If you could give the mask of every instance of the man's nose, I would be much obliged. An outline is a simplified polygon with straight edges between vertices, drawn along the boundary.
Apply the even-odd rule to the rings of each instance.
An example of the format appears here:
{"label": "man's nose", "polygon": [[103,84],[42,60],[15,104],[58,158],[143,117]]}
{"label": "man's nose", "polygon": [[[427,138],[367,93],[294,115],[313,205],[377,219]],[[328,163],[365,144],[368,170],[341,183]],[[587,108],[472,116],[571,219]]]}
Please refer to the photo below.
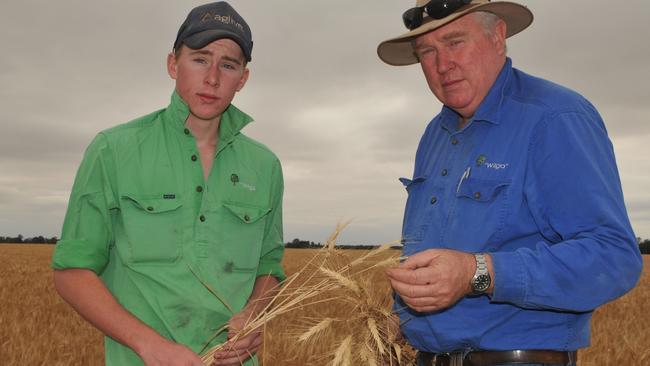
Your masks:
{"label": "man's nose", "polygon": [[219,85],[219,80],[220,78],[218,65],[212,65],[209,69],[207,74],[206,77],[206,83],[210,85],[215,87]]}
{"label": "man's nose", "polygon": [[443,74],[447,72],[454,67],[454,63],[451,53],[446,50],[440,50],[436,55],[436,59],[437,69],[438,73]]}

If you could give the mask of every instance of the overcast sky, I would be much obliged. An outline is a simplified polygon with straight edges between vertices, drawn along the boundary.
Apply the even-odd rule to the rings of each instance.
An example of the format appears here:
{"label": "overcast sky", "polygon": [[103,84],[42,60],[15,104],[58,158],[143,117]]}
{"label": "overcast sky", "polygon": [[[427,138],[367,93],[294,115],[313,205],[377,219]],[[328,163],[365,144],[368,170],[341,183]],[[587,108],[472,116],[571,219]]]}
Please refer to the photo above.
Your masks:
{"label": "overcast sky", "polygon": [[[400,16],[415,0],[356,1],[234,0],[230,2],[251,25],[255,44],[249,82],[234,103],[257,120],[243,131],[267,145],[282,159],[285,176],[285,239],[324,240],[339,221],[353,219],[341,242],[379,244],[399,239],[406,194],[397,177],[411,177],[416,146],[426,125],[441,107],[429,90],[418,66],[396,68],[384,64],[375,56],[378,42],[404,32]],[[73,178],[86,146],[97,132],[166,106],[174,86],[165,71],[165,57],[186,14],[201,1],[154,0],[120,1],[70,0],[3,0],[0,4],[0,124],[0,235],[59,235]],[[573,88],[591,100],[603,115],[615,147],[627,207],[636,235],[650,239],[650,41],[650,2],[643,0],[523,0],[536,16],[531,27],[507,41],[514,67]]]}

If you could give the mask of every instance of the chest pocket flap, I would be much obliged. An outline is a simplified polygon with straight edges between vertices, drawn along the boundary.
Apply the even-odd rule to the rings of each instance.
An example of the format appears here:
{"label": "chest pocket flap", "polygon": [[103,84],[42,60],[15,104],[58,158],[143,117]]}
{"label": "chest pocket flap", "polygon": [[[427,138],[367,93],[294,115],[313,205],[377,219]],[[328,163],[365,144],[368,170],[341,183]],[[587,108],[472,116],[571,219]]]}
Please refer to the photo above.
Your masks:
{"label": "chest pocket flap", "polygon": [[148,195],[126,194],[121,197],[124,202],[121,206],[125,239],[118,249],[129,264],[172,264],[181,256],[182,210],[182,201],[177,194],[174,199],[166,199],[161,195]]}
{"label": "chest pocket flap", "polygon": [[499,192],[510,184],[510,180],[488,180],[473,178],[466,178],[460,185],[456,195],[458,197],[463,197],[471,199],[478,202],[488,202],[493,200],[497,196]]}
{"label": "chest pocket flap", "polygon": [[414,187],[427,180],[427,176],[418,176],[411,180],[411,179],[403,177],[398,179],[403,185],[409,193]]}
{"label": "chest pocket flap", "polygon": [[256,222],[266,215],[271,211],[271,208],[265,207],[261,207],[230,202],[224,202],[224,206],[234,215],[240,219],[244,223],[251,224]]}
{"label": "chest pocket flap", "polygon": [[176,210],[182,205],[181,200],[177,198],[173,199],[167,199],[156,197],[155,198],[149,197],[140,197],[133,195],[124,195],[123,198],[129,200],[135,205],[143,210],[154,214],[157,213],[161,213]]}

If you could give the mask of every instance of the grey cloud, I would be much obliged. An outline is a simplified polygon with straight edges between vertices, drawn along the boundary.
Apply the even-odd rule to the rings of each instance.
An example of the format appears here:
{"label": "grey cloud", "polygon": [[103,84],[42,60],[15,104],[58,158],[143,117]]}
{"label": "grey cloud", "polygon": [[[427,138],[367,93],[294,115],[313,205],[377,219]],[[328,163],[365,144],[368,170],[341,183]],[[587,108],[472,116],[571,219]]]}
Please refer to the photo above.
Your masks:
{"label": "grey cloud", "polygon": [[[410,3],[398,2],[371,3],[342,1],[317,2],[232,0],[233,4],[252,26],[255,43],[250,81],[234,102],[257,120],[244,131],[273,149],[283,162],[286,180],[285,205],[285,238],[297,237],[322,242],[340,220],[355,219],[343,235],[342,241],[378,243],[398,238],[405,194],[396,177],[411,175],[416,146],[426,125],[441,107],[429,91],[417,65],[398,68],[385,65],[376,56],[377,43],[404,32],[399,16]],[[0,36],[4,51],[0,63],[0,124],[0,234],[58,235],[74,173],[86,146],[98,131],[166,106],[173,87],[165,69],[165,60],[182,19],[198,1],[185,2],[167,1],[110,2],[66,0],[57,2],[7,2],[0,4]],[[603,115],[615,145],[630,214],[638,235],[650,238],[650,222],[644,194],[650,180],[650,166],[641,156],[650,131],[647,106],[650,52],[644,45],[649,30],[646,20],[650,6],[643,0],[627,1],[623,7],[601,0],[525,0],[537,17],[531,28],[509,40],[509,51],[516,67],[575,89],[591,100]],[[16,14],[30,14],[33,21],[28,29]],[[607,9],[607,21],[603,21],[603,9]]]}

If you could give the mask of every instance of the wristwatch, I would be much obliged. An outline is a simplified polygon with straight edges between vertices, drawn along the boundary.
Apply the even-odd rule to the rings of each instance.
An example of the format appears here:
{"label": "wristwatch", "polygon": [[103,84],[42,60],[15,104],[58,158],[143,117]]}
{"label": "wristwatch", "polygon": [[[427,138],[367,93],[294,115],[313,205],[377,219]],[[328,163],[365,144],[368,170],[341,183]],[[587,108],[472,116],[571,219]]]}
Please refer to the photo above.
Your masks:
{"label": "wristwatch", "polygon": [[472,295],[479,295],[483,294],[487,291],[491,284],[491,278],[488,270],[486,258],[485,254],[482,253],[474,254],[476,262],[476,270],[474,275],[471,281]]}

